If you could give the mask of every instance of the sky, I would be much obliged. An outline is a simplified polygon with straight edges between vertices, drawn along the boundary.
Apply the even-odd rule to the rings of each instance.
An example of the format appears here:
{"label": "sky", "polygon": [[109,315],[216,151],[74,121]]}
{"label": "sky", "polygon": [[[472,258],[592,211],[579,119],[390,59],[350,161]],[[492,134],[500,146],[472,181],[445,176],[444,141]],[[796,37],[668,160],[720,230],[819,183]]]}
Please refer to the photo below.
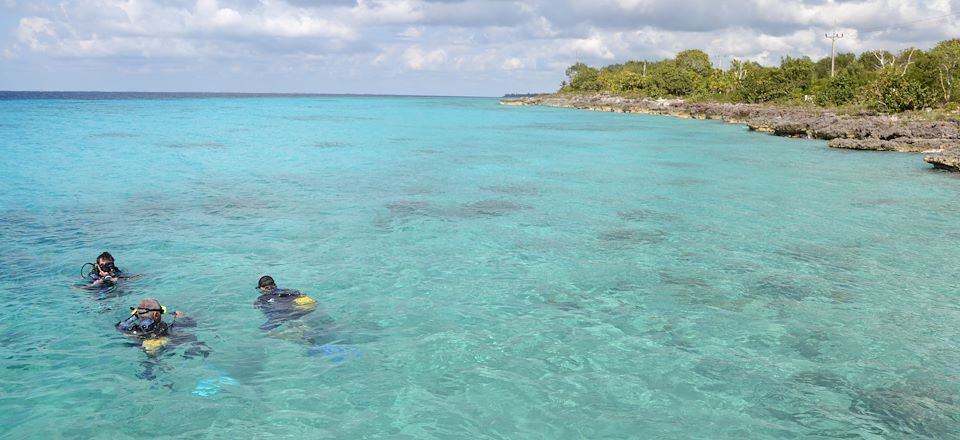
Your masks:
{"label": "sky", "polygon": [[882,48],[893,52],[910,47],[929,49],[939,41],[960,37],[960,0],[323,0],[0,0],[0,90],[243,92],[276,93],[335,93],[482,96],[555,91],[565,78],[564,70],[576,61],[599,66],[631,60],[670,58],[683,49],[704,49],[716,65],[728,66],[731,59],[749,59],[765,65],[778,65],[782,56],[809,56],[815,60],[830,54],[831,44],[825,33],[841,33],[837,51],[859,53]]}

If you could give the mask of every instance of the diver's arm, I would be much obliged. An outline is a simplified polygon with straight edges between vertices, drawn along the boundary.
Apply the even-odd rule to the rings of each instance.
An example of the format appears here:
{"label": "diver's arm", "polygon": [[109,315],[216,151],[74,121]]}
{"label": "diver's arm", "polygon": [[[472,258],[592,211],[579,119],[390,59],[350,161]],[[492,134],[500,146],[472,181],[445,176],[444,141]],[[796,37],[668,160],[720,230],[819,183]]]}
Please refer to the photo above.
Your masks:
{"label": "diver's arm", "polygon": [[171,327],[174,323],[179,328],[189,328],[197,326],[197,322],[193,318],[187,317],[181,315],[179,318],[171,322]]}
{"label": "diver's arm", "polygon": [[172,314],[172,319],[169,325],[172,326],[179,322],[181,327],[186,323],[189,327],[189,323],[193,321],[185,317],[184,313],[176,309]]}

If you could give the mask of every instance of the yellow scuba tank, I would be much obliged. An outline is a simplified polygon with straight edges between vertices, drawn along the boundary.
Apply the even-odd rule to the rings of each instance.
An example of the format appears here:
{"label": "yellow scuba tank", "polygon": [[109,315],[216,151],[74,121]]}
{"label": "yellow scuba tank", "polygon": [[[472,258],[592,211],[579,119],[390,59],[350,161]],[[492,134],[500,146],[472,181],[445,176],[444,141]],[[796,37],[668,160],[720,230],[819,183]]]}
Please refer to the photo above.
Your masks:
{"label": "yellow scuba tank", "polygon": [[148,352],[154,352],[166,345],[169,341],[168,337],[163,336],[163,337],[154,338],[150,339],[143,339],[142,344],[143,348]]}
{"label": "yellow scuba tank", "polygon": [[294,299],[294,304],[297,309],[304,310],[313,310],[316,306],[316,301],[308,296],[304,295]]}

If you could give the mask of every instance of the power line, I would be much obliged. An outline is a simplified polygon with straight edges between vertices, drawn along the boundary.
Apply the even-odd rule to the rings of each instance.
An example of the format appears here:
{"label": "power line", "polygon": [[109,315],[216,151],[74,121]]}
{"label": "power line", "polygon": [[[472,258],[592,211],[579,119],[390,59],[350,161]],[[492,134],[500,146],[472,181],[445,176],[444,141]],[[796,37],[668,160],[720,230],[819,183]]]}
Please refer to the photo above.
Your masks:
{"label": "power line", "polygon": [[901,29],[915,24],[939,20],[956,16],[960,16],[960,12],[953,13],[935,17],[910,21],[902,22],[891,25],[876,27],[872,28],[860,29],[860,32],[866,33],[879,32],[889,30]]}

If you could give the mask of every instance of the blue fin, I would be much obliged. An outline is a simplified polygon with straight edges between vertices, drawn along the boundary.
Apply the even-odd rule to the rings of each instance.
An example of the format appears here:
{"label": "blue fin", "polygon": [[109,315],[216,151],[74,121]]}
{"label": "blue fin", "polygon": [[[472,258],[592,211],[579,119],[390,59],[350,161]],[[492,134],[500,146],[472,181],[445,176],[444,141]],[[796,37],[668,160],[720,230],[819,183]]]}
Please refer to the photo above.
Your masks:
{"label": "blue fin", "polygon": [[362,353],[357,348],[348,345],[332,344],[326,344],[322,345],[314,345],[307,349],[306,355],[312,357],[317,356],[321,356],[332,363],[340,363],[352,359],[356,359],[362,357]]}
{"label": "blue fin", "polygon": [[217,376],[212,376],[199,381],[195,387],[192,393],[204,397],[211,397],[217,394],[222,389],[221,385],[235,385],[239,383],[226,373],[217,369],[213,369]]}

